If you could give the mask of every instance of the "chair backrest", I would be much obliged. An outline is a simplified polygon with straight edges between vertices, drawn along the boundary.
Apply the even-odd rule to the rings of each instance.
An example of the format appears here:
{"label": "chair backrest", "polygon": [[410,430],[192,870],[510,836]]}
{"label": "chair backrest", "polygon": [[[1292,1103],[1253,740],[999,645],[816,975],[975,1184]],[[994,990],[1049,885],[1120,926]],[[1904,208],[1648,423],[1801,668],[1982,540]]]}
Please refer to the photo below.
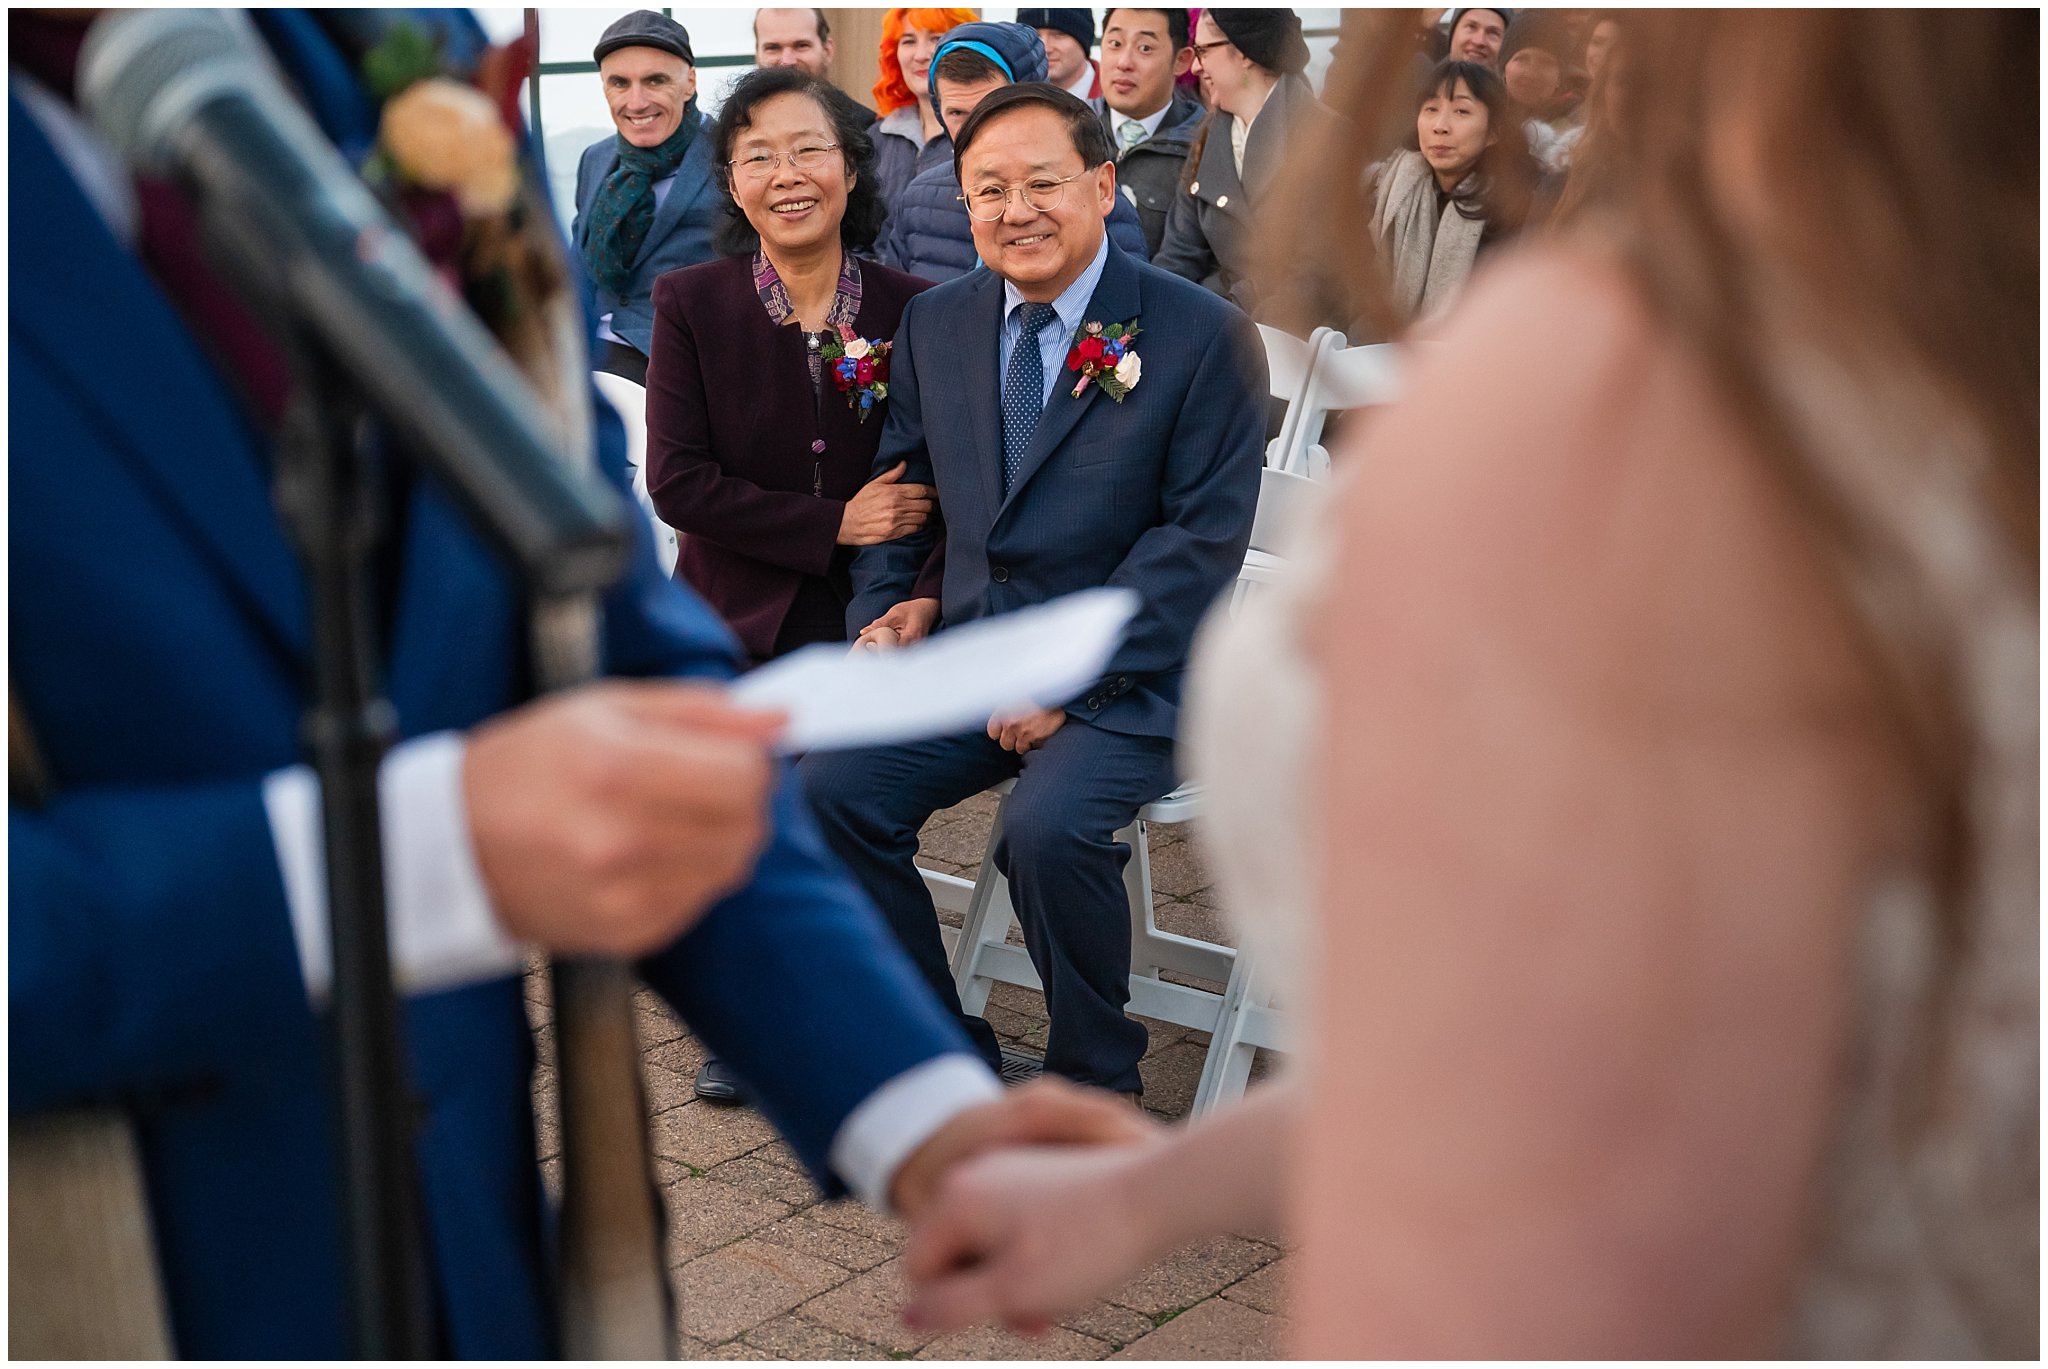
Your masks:
{"label": "chair backrest", "polygon": [[1303,401],[1310,387],[1315,359],[1326,338],[1334,335],[1341,346],[1342,336],[1331,329],[1319,327],[1305,340],[1265,324],[1257,324],[1257,328],[1263,344],[1268,366],[1270,395],[1285,402],[1286,408],[1279,433],[1269,442],[1266,451],[1267,467],[1284,467],[1295,440],[1294,435],[1303,412]]}
{"label": "chair backrest", "polygon": [[647,440],[645,419],[646,399],[644,387],[627,378],[606,371],[593,371],[593,378],[600,392],[620,415],[625,428],[628,460],[632,473],[635,498],[649,520],[664,573],[672,574],[679,551],[678,535],[660,517],[653,505],[646,485],[646,456]]}
{"label": "chair backrest", "polygon": [[1269,468],[1261,472],[1261,480],[1250,544],[1251,550],[1271,555],[1285,555],[1294,531],[1327,495],[1327,489],[1316,481],[1295,473]]}
{"label": "chair backrest", "polygon": [[1310,451],[1320,440],[1328,413],[1387,404],[1397,398],[1403,386],[1405,354],[1401,345],[1386,343],[1346,346],[1341,333],[1323,337],[1321,346],[1313,356],[1286,469],[1320,477],[1328,468],[1327,453],[1322,454],[1319,473]]}

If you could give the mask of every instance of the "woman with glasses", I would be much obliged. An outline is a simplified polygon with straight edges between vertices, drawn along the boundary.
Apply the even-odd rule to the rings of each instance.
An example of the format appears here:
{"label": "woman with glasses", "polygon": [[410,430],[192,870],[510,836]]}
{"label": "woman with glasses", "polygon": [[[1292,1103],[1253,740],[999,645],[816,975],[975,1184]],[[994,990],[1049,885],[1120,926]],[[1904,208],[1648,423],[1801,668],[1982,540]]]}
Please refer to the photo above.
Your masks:
{"label": "woman with glasses", "polygon": [[[887,410],[887,354],[906,304],[930,284],[855,254],[869,249],[885,215],[872,174],[872,146],[852,102],[827,82],[797,67],[756,70],[733,87],[710,134],[728,216],[720,232],[723,259],[663,275],[654,287],[655,324],[647,387],[648,491],[661,517],[682,535],[676,571],[725,619],[755,664],[811,643],[845,641],[851,550],[919,529],[932,509],[931,487],[900,481],[901,468],[870,479]],[[739,1085],[715,1059],[699,1071],[697,1093],[713,1100],[739,1101]]]}
{"label": "woman with glasses", "polygon": [[[873,150],[851,99],[802,68],[763,68],[733,86],[711,134],[727,216],[720,238],[725,258],[665,275],[653,288],[653,353],[647,362],[647,491],[657,511],[681,536],[675,571],[723,617],[756,664],[818,641],[845,641],[852,549],[918,530],[932,509],[932,488],[899,481],[903,466],[870,480],[889,402],[889,345],[909,299],[930,284],[863,257],[884,219],[872,170]],[[719,1061],[709,1060],[695,1078],[697,1096],[737,1104],[740,1084]]]}
{"label": "woman with glasses", "polygon": [[855,122],[851,104],[829,84],[798,69],[763,69],[743,79],[727,99],[713,132],[720,179],[728,195],[724,259],[665,275],[656,286],[656,330],[648,384],[649,493],[661,514],[684,538],[676,570],[720,611],[757,663],[814,641],[843,641],[849,548],[892,539],[921,525],[931,502],[928,488],[869,478],[886,406],[886,350],[906,302],[929,284],[854,255],[869,246],[884,215],[868,169],[873,145]]}
{"label": "woman with glasses", "polygon": [[1334,125],[1334,116],[1318,101],[1303,74],[1310,58],[1299,19],[1292,10],[1205,9],[1196,23],[1192,51],[1214,108],[1187,157],[1181,192],[1172,205],[1154,264],[1200,284],[1257,315],[1263,314],[1249,278],[1256,255],[1255,208],[1279,167],[1290,138],[1308,122]]}

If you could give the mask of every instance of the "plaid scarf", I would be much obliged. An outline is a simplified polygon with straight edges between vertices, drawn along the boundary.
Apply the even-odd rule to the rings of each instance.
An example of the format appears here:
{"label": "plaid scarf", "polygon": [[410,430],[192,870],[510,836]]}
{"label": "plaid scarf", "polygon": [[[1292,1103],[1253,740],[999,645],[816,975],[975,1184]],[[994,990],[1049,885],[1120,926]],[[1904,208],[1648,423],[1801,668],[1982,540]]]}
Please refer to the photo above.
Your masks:
{"label": "plaid scarf", "polygon": [[633,264],[652,226],[655,213],[654,183],[675,173],[702,124],[694,97],[687,104],[679,127],[664,143],[652,148],[639,148],[618,137],[619,162],[597,191],[591,203],[585,256],[594,279],[605,291],[623,296],[632,275]]}

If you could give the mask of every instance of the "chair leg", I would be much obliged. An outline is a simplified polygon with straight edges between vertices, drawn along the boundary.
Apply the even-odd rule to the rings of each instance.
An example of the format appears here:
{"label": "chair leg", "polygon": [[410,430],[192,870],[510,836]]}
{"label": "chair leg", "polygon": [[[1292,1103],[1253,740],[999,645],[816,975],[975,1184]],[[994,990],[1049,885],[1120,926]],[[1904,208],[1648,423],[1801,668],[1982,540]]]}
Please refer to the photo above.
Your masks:
{"label": "chair leg", "polygon": [[1246,1008],[1252,1001],[1252,964],[1245,948],[1241,946],[1233,963],[1192,1106],[1190,1117],[1200,1117],[1213,1109],[1243,1096],[1257,1048],[1241,1039]]}
{"label": "chair leg", "polygon": [[994,853],[1002,834],[1005,803],[998,805],[974,887],[955,948],[952,967],[963,1010],[970,1016],[979,1016],[985,1008],[994,980],[980,972],[983,947],[1004,945],[1015,915],[1006,880],[995,864]]}

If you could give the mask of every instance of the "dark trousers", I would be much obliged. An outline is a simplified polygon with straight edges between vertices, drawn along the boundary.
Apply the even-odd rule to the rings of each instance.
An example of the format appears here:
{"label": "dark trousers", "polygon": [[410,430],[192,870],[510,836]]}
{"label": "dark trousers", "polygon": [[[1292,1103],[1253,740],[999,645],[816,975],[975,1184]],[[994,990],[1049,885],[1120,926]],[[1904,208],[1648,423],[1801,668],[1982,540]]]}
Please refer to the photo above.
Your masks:
{"label": "dark trousers", "polygon": [[1147,1045],[1146,1028],[1125,1015],[1130,969],[1130,920],[1122,873],[1132,851],[1113,835],[1173,785],[1171,740],[1110,733],[1070,719],[1039,748],[1019,757],[980,734],[899,746],[808,756],[799,768],[805,792],[831,846],[879,906],[898,938],[940,999],[953,1010],[992,1067],[1000,1060],[994,1032],[983,1019],[962,1014],[930,895],[913,861],[920,829],[931,815],[1015,774],[1017,786],[1004,803],[1003,835],[992,856],[1008,883],[1032,962],[1044,982],[1050,1022],[1045,1068],[1070,1079],[1123,1092],[1141,1089],[1138,1065]]}
{"label": "dark trousers", "polygon": [[647,381],[648,357],[630,346],[605,339],[592,359],[593,369],[619,375],[644,387]]}

